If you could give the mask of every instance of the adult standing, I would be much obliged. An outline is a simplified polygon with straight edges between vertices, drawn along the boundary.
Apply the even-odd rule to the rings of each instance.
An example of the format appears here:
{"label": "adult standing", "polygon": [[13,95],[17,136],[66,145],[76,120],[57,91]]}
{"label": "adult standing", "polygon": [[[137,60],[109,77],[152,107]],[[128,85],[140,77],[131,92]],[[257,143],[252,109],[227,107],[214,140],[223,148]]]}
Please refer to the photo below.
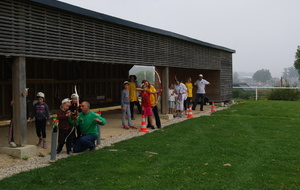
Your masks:
{"label": "adult standing", "polygon": [[129,90],[130,104],[131,120],[135,120],[134,113],[134,105],[136,105],[138,109],[139,114],[141,114],[142,110],[137,97],[136,84],[137,86],[136,81],[137,78],[136,75],[130,75],[129,78]]}
{"label": "adult standing", "polygon": [[203,79],[203,75],[201,74],[199,74],[199,78],[194,84],[196,87],[197,85],[197,91],[195,99],[193,103],[192,111],[193,109],[194,111],[196,107],[199,99],[201,96],[201,102],[200,111],[203,111],[204,102],[205,94],[206,94],[205,90],[205,86],[210,84],[207,80]]}
{"label": "adult standing", "polygon": [[[158,108],[156,104],[157,99],[157,95],[158,91],[157,92],[154,86],[150,84],[148,80],[144,80],[143,79],[142,84],[144,84],[146,90],[149,91],[150,91],[150,100],[152,108],[152,111],[154,115],[156,123],[157,128],[161,128],[161,123],[158,111]],[[151,122],[149,121],[149,117],[148,119],[148,123],[147,127],[150,128],[155,129],[153,128],[155,127],[151,126]]]}
{"label": "adult standing", "polygon": [[[88,102],[84,101],[83,103],[82,101],[81,108],[82,112],[78,114],[78,117],[76,121],[76,126],[79,127],[82,135],[76,142],[73,149],[73,152],[76,153],[85,151],[86,149],[95,150],[95,141],[97,138],[98,134],[98,130],[97,125],[105,125],[107,120],[103,118],[90,110],[90,105]],[[73,125],[74,121],[69,113],[68,118],[69,122]]]}

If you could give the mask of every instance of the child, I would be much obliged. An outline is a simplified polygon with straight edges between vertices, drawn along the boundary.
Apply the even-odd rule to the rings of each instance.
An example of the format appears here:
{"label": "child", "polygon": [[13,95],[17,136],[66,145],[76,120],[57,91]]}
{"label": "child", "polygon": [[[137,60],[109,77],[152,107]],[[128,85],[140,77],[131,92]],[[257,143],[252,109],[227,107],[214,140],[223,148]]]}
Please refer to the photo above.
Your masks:
{"label": "child", "polygon": [[178,96],[177,100],[177,104],[176,108],[177,107],[176,111],[177,113],[175,117],[182,117],[182,115],[184,108],[184,100],[186,100],[187,96],[187,90],[186,86],[182,83],[180,79],[176,79],[178,80],[175,80],[177,87],[176,92]]}
{"label": "child", "polygon": [[185,85],[187,89],[187,99],[184,101],[185,115],[188,108],[189,109],[191,98],[192,100],[193,90],[193,86],[191,77],[190,76],[187,80],[187,83],[186,81]]}
{"label": "child", "polygon": [[169,114],[173,114],[175,102],[176,95],[177,96],[174,91],[174,86],[175,85],[171,84],[169,86],[169,93],[168,91],[169,99]]}
{"label": "child", "polygon": [[142,86],[142,88],[137,88],[138,91],[142,91],[141,95],[142,99],[142,114],[147,117],[148,117],[148,127],[149,125],[151,129],[155,129],[155,128],[152,121],[152,115],[153,115],[151,102],[150,98],[150,94],[156,94],[156,92],[151,92],[148,90],[147,89],[147,85],[143,83]]}
{"label": "child", "polygon": [[[78,111],[77,115],[82,112],[80,105],[79,104],[79,108],[77,102],[79,103],[79,98],[77,94],[75,93],[74,92],[71,96],[71,106],[70,104],[69,109],[74,119],[77,111]],[[75,127],[74,137],[73,140],[73,144],[75,144],[77,139],[81,136],[81,133],[79,128]]]}
{"label": "child", "polygon": [[137,83],[136,79],[137,79],[136,75],[130,75],[129,78],[129,88],[130,102],[131,119],[133,120],[135,119],[134,114],[134,105],[136,105],[138,109],[138,113],[141,114],[141,108],[140,104],[138,100],[136,88],[136,83]]}
{"label": "child", "polygon": [[45,149],[47,148],[46,139],[46,125],[48,125],[50,124],[49,119],[50,121],[50,116],[49,109],[46,103],[45,102],[45,97],[44,93],[40,92],[38,92],[37,95],[37,100],[38,102],[33,106],[33,110],[30,122],[32,122],[32,119],[35,118],[36,129],[36,133],[39,139],[37,146],[43,146],[44,150]]}
{"label": "child", "polygon": [[59,126],[58,124],[59,129],[58,144],[57,150],[57,154],[59,154],[61,152],[64,145],[66,142],[67,154],[69,154],[71,153],[72,144],[74,135],[75,135],[73,130],[72,132],[72,125],[69,123],[68,118],[71,114],[71,110],[70,112],[69,107],[71,104],[71,100],[68,98],[64,98],[66,99],[62,100],[62,103],[59,110],[57,112],[57,118],[59,121]]}
{"label": "child", "polygon": [[[69,110],[71,110],[72,114],[76,114],[75,113],[77,109],[77,100],[79,100],[78,95],[74,93],[74,94],[71,95],[71,105],[69,106]],[[82,112],[81,111],[80,105],[78,108],[78,113]]]}
{"label": "child", "polygon": [[[131,116],[130,106],[129,89],[129,82],[127,81],[126,80],[123,84],[123,89],[121,93],[121,100],[122,118],[122,125],[124,129],[130,129],[128,128],[137,129],[136,127],[132,125]],[[128,122],[128,126],[126,126],[125,118],[127,112]],[[129,126],[131,127],[128,127]]]}

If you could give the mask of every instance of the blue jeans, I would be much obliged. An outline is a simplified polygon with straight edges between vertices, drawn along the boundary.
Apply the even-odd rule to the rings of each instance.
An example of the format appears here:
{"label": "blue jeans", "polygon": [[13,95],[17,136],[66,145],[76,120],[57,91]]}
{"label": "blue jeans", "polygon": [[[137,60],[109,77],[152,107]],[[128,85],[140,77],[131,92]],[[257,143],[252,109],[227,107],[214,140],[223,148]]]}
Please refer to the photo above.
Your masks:
{"label": "blue jeans", "polygon": [[204,102],[204,95],[206,94],[201,94],[197,93],[194,101],[193,104],[192,110],[195,110],[199,99],[201,96],[201,103],[200,110],[203,110]]}
{"label": "blue jeans", "polygon": [[74,146],[73,151],[75,153],[83,152],[84,151],[89,148],[94,148],[95,146],[95,141],[97,138],[98,137],[93,135],[87,134],[89,135],[85,135],[79,138]]}

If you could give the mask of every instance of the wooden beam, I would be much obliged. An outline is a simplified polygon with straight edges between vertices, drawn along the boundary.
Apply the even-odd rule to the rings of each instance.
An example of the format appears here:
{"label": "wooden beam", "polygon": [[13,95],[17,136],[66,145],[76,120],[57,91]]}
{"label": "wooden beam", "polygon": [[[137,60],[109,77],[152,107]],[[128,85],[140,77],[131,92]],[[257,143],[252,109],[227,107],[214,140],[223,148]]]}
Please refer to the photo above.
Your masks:
{"label": "wooden beam", "polygon": [[13,62],[12,65],[12,80],[13,98],[14,102],[13,109],[13,113],[14,139],[15,143],[19,146],[24,146],[27,142],[27,124],[26,119],[27,121],[26,114],[26,61],[25,57],[16,57]]}
{"label": "wooden beam", "polygon": [[162,85],[163,89],[162,94],[162,102],[161,111],[163,114],[167,114],[169,109],[167,108],[169,108],[168,103],[168,93],[169,87],[168,89],[169,85],[169,67],[162,67],[162,79],[161,79],[162,81]]}

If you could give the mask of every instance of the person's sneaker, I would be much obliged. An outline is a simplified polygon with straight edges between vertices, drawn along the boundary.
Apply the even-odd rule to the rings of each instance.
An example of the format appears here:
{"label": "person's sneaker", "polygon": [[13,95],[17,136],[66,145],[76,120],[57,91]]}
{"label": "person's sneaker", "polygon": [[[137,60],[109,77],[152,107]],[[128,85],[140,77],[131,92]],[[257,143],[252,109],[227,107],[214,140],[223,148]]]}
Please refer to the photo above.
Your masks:
{"label": "person's sneaker", "polygon": [[151,129],[155,129],[155,127],[153,126],[151,126]]}
{"label": "person's sneaker", "polygon": [[69,155],[72,154],[72,151],[67,151],[68,156]]}
{"label": "person's sneaker", "polygon": [[130,126],[131,129],[136,129],[138,128],[134,126]]}
{"label": "person's sneaker", "polygon": [[37,146],[42,146],[43,144],[43,140],[41,139],[40,138],[38,143]]}
{"label": "person's sneaker", "polygon": [[181,119],[182,115],[183,114],[178,114],[178,118],[179,116]]}
{"label": "person's sneaker", "polygon": [[132,117],[131,120],[135,120],[135,117]]}
{"label": "person's sneaker", "polygon": [[43,142],[43,148],[46,149],[47,149],[47,145],[46,142]]}
{"label": "person's sneaker", "polygon": [[9,143],[12,148],[16,148],[18,146],[14,143],[16,142],[11,142]]}
{"label": "person's sneaker", "polygon": [[127,126],[123,126],[123,129],[127,129],[128,131],[129,127]]}

